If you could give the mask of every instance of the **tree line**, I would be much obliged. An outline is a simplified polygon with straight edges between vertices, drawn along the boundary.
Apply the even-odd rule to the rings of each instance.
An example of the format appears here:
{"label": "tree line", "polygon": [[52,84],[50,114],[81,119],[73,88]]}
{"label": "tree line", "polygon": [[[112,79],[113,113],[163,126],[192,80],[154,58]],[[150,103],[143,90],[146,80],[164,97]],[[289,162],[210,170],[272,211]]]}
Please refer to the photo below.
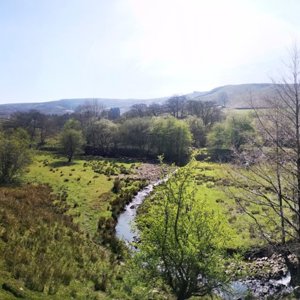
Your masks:
{"label": "tree line", "polygon": [[206,136],[215,123],[222,120],[223,116],[221,108],[214,103],[189,100],[182,96],[173,96],[163,104],[135,104],[128,111],[121,115],[119,108],[106,109],[102,104],[95,100],[78,107],[74,113],[62,115],[46,115],[34,110],[27,112],[18,112],[11,115],[9,119],[2,122],[2,131],[9,131],[20,127],[27,132],[29,146],[46,149],[54,138],[58,138],[60,142],[60,147],[71,161],[75,153],[83,149],[86,154],[92,155],[115,156],[127,156],[153,158],[163,154],[168,161],[183,164],[188,160],[191,146],[202,147],[206,145]]}

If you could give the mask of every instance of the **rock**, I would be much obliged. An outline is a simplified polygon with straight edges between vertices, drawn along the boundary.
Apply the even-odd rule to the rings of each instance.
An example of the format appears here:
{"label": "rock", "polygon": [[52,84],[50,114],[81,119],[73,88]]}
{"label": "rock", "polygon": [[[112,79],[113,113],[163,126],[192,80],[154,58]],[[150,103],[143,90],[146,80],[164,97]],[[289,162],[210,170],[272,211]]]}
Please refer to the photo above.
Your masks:
{"label": "rock", "polygon": [[135,205],[131,205],[130,208],[130,209],[134,209],[135,207]]}

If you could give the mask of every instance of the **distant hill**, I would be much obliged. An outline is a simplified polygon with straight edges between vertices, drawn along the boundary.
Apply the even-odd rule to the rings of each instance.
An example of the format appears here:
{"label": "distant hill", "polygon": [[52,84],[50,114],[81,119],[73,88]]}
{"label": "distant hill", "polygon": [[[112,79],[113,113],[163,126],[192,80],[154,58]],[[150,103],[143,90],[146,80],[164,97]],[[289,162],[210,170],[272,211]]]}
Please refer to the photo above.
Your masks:
{"label": "distant hill", "polygon": [[249,108],[251,105],[251,98],[256,107],[263,106],[263,102],[264,98],[272,96],[274,93],[274,84],[241,84],[239,85],[230,85],[219,87],[207,92],[195,92],[186,95],[188,98],[196,100],[205,101],[214,101],[221,105],[225,105],[229,108]]}
{"label": "distant hill", "polygon": [[154,102],[156,103],[160,103],[164,102],[167,98],[150,99],[117,99],[95,98],[81,98],[79,99],[65,99],[45,102],[29,103],[0,104],[0,116],[7,116],[15,112],[19,111],[24,112],[32,110],[37,110],[43,113],[48,114],[56,114],[61,115],[66,113],[70,113],[74,112],[77,107],[86,103],[89,101],[97,100],[107,108],[115,107],[119,107],[122,113],[123,112],[129,109],[133,105],[139,103],[143,103],[150,104]]}
{"label": "distant hill", "polygon": [[[117,99],[95,98],[67,99],[46,102],[32,103],[24,103],[4,104],[0,105],[0,116],[8,116],[13,113],[19,111],[25,112],[34,109],[46,114],[59,114],[72,113],[80,105],[82,105],[88,101],[97,99],[101,103],[108,108],[115,107],[119,107],[123,112],[129,109],[133,105],[139,103],[151,104],[152,103],[163,103],[168,97],[161,97],[163,98],[147,99]],[[262,101],[264,97],[272,95],[274,86],[273,84],[242,84],[238,85],[229,85],[216,88],[210,91],[202,92],[198,92],[196,91],[192,93],[186,94],[186,98],[202,101],[214,101],[221,105],[225,104],[228,108],[246,108],[250,106],[250,98],[251,96],[257,106],[261,106]]]}

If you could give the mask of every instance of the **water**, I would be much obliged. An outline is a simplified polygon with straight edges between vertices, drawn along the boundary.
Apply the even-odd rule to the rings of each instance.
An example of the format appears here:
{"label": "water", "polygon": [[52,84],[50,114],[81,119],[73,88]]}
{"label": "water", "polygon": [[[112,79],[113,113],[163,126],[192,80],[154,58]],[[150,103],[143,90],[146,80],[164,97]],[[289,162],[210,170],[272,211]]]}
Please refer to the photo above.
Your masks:
{"label": "water", "polygon": [[246,298],[250,293],[256,297],[256,299],[266,299],[268,296],[277,295],[283,292],[287,292],[288,293],[292,292],[292,288],[289,285],[291,278],[290,273],[286,273],[288,274],[284,276],[278,280],[271,279],[267,281],[265,280],[260,280],[256,279],[250,280],[240,280],[231,282],[229,286],[228,290],[224,291],[217,290],[216,292],[225,300],[241,300]]}
{"label": "water", "polygon": [[145,198],[153,191],[154,187],[166,181],[166,179],[162,180],[159,180],[156,182],[147,186],[136,195],[132,200],[125,208],[124,212],[121,213],[118,218],[116,228],[116,235],[118,239],[125,241],[126,244],[129,245],[137,239],[138,235],[138,231],[135,226],[134,222],[137,212],[138,207],[142,204]]}

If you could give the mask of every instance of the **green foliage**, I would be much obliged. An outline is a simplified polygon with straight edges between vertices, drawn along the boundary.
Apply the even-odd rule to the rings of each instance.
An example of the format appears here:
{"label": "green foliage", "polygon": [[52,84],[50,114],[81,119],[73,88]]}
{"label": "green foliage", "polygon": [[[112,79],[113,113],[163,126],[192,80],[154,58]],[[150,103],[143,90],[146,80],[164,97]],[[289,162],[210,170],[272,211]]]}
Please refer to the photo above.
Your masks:
{"label": "green foliage", "polygon": [[122,143],[131,147],[135,147],[141,150],[145,150],[148,145],[149,139],[150,129],[151,119],[147,118],[132,118],[134,119],[129,119],[124,122],[120,127],[120,139]]}
{"label": "green foliage", "polygon": [[208,144],[209,148],[222,149],[227,149],[229,146],[229,141],[228,134],[226,130],[225,125],[224,123],[216,123],[213,127],[211,131],[209,133],[207,137]]}
{"label": "green foliage", "polygon": [[179,164],[184,164],[188,159],[190,154],[189,149],[191,145],[192,140],[192,136],[188,126],[185,121],[178,120],[174,117],[162,118],[164,117],[159,117],[153,119],[151,130],[151,135],[152,149],[158,156],[163,154],[165,159],[169,161],[173,161]]}
{"label": "green foliage", "polygon": [[81,125],[79,121],[75,119],[71,118],[72,119],[67,120],[64,125],[64,128],[65,130],[72,129],[79,131],[81,130]]}
{"label": "green foliage", "polygon": [[0,183],[9,183],[13,181],[24,169],[28,165],[30,161],[30,155],[28,135],[24,130],[20,129],[15,129],[17,130],[9,131],[4,133],[0,133]]}
{"label": "green foliage", "polygon": [[187,118],[187,122],[189,126],[193,139],[193,146],[200,148],[200,147],[204,147],[206,142],[206,132],[205,127],[203,123],[202,119],[193,116],[189,116],[191,117]]}
{"label": "green foliage", "polygon": [[185,299],[193,295],[210,293],[213,288],[225,280],[224,275],[222,254],[229,238],[221,216],[209,208],[205,200],[196,199],[196,185],[193,181],[193,163],[178,170],[170,178],[156,193],[154,201],[148,209],[147,213],[140,218],[139,223],[142,228],[140,250],[136,256],[142,263],[141,267],[148,272],[148,278],[162,278],[172,289],[179,299]]}
{"label": "green foliage", "polygon": [[63,152],[66,156],[68,158],[68,162],[71,162],[72,159],[75,154],[76,153],[80,150],[84,143],[82,132],[78,130],[70,128],[67,126],[63,131],[61,134],[60,139],[60,144]]}
{"label": "green foliage", "polygon": [[127,165],[127,167],[123,164],[117,163],[113,161],[111,162],[107,160],[93,160],[84,164],[84,166],[91,166],[94,172],[95,172],[99,174],[103,174],[107,176],[124,174],[125,175],[132,173],[130,169]]}
{"label": "green foliage", "polygon": [[246,116],[238,115],[234,116],[230,116],[222,123],[218,123],[214,125],[212,129],[208,135],[208,146],[213,149],[231,149],[239,151],[243,145],[245,145],[254,134],[254,129],[251,124],[251,119]]}
{"label": "green foliage", "polygon": [[136,300],[141,300],[139,299],[148,300],[175,300],[170,289],[161,279],[154,277],[150,277],[147,269],[141,267],[143,263],[140,258],[140,256],[136,256],[132,259],[128,259],[125,265],[120,269],[118,274],[113,282],[113,289],[109,291],[113,299]]}
{"label": "green foliage", "polygon": [[241,146],[245,145],[249,140],[254,133],[254,129],[251,124],[251,119],[250,119],[246,116],[233,116],[227,119],[227,126],[226,130],[227,130],[230,143],[234,149],[239,150],[240,150]]}

